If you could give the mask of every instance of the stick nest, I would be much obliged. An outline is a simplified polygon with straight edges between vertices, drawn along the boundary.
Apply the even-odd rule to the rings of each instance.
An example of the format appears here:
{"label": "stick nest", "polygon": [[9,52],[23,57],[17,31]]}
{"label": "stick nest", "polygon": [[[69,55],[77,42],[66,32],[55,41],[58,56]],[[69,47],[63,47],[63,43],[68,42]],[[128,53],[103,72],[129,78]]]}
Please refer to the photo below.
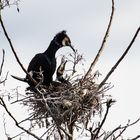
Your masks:
{"label": "stick nest", "polygon": [[31,115],[33,120],[40,120],[45,119],[46,123],[46,125],[49,125],[48,121],[50,117],[58,124],[60,125],[65,123],[69,123],[70,124],[74,122],[79,122],[79,123],[83,122],[83,123],[96,113],[99,113],[101,110],[101,103],[103,92],[104,91],[99,91],[97,90],[98,86],[99,85],[94,82],[93,81],[93,77],[88,79],[86,79],[81,85],[81,80],[78,80],[70,86],[71,85],[61,84],[59,82],[58,86],[54,85],[52,85],[48,88],[44,87],[41,87],[41,89],[36,89],[36,91],[33,91],[27,92],[28,96],[27,98],[23,100],[24,105],[27,105],[32,111]]}
{"label": "stick nest", "polygon": [[[48,118],[52,118],[53,121],[58,125],[65,124],[69,124],[77,122],[82,123],[83,121],[84,125],[91,117],[95,115],[95,113],[101,113],[102,103],[102,99],[105,90],[99,90],[98,87],[99,86],[96,82],[96,81],[99,76],[99,72],[95,72],[94,74],[83,80],[83,77],[79,78],[78,76],[73,76],[76,78],[70,78],[68,79],[72,79],[68,81],[72,84],[67,84],[55,82],[50,86],[49,87],[41,86],[41,85],[33,90],[26,91],[28,96],[23,100],[23,104],[29,107],[29,110],[33,113],[29,114],[31,115],[31,120],[36,120],[38,123],[45,118],[46,126],[50,124],[48,120],[51,120]],[[82,56],[77,54],[75,54],[75,56],[70,55],[73,59],[73,72],[76,72],[75,68],[77,63],[82,60]]]}

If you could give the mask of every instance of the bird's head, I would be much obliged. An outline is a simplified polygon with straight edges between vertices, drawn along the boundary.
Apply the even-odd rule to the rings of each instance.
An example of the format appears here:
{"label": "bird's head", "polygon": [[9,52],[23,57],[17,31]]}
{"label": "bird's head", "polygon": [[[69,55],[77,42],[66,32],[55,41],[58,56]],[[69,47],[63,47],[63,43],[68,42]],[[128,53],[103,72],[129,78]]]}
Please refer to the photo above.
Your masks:
{"label": "bird's head", "polygon": [[69,46],[75,53],[75,50],[71,43],[71,41],[68,35],[67,35],[65,30],[62,31],[56,34],[55,38],[54,36],[54,40],[55,40],[57,44],[59,44],[60,47],[67,46]]}

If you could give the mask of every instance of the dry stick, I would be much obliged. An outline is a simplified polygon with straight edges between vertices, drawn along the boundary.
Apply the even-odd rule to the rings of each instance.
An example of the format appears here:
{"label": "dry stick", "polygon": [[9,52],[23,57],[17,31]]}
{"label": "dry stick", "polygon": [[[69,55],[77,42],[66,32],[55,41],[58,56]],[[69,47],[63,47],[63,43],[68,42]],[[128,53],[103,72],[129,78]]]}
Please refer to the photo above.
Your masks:
{"label": "dry stick", "polygon": [[26,132],[22,132],[18,134],[12,137],[11,136],[11,140],[19,136],[20,136]]}
{"label": "dry stick", "polygon": [[[3,51],[2,62],[0,68],[0,76],[1,76],[4,63],[5,53],[4,49],[1,51]],[[0,84],[4,83],[7,79],[8,75],[8,71],[4,80],[0,80]]]}
{"label": "dry stick", "polygon": [[5,52],[3,48],[3,52],[2,61],[0,68],[0,77],[2,73],[3,64],[4,64]]}
{"label": "dry stick", "polygon": [[128,124],[124,126],[122,126],[120,125],[113,130],[112,131],[105,139],[106,140],[111,137],[114,133],[122,129],[126,128],[127,130],[127,128],[132,126],[136,124],[140,121],[140,118],[138,119],[134,122],[130,123],[132,124]]}
{"label": "dry stick", "polygon": [[111,106],[111,105],[114,101],[111,99],[108,101],[107,101],[106,105],[107,107],[104,117],[101,123],[97,129],[94,130],[97,130],[95,134],[93,135],[91,139],[94,140],[98,137],[98,133],[99,134],[102,127],[106,120],[107,116],[109,112],[109,110]]}
{"label": "dry stick", "polygon": [[7,73],[4,80],[0,81],[0,84],[4,83],[7,79],[9,71],[8,73],[7,71]]}
{"label": "dry stick", "polygon": [[120,131],[120,134],[119,132],[118,136],[115,137],[116,140],[120,137],[121,137],[124,132],[125,132],[127,128],[134,125],[140,121],[140,118],[138,119],[134,122],[130,124],[130,120],[128,120],[128,123],[123,127],[120,128],[124,130]]}
{"label": "dry stick", "polygon": [[21,129],[28,134],[32,136],[38,140],[43,140],[37,136],[29,131],[30,130],[27,130],[21,126],[19,124],[15,118],[9,111],[3,99],[0,97],[1,104],[4,108],[8,114],[14,121],[16,126]]}
{"label": "dry stick", "polygon": [[91,64],[90,67],[85,75],[83,79],[83,81],[89,76],[93,69],[98,60],[101,55],[101,52],[102,54],[104,47],[105,49],[105,45],[108,35],[109,37],[109,33],[111,26],[112,22],[114,13],[114,8],[115,10],[114,5],[114,0],[112,0],[112,9],[110,18],[108,26],[104,37],[100,48],[94,60]]}
{"label": "dry stick", "polygon": [[136,139],[140,138],[140,135],[136,136],[137,137],[130,139],[133,140],[138,140]]}
{"label": "dry stick", "polygon": [[10,38],[9,37],[9,36],[4,25],[1,15],[0,16],[0,22],[4,33],[6,38],[7,38],[8,41],[13,53],[14,53],[14,55],[18,63],[21,67],[23,71],[27,74],[28,78],[36,85],[37,83],[29,74],[24,67],[20,61],[16,53]]}
{"label": "dry stick", "polygon": [[4,115],[6,114],[3,114],[3,122],[4,132],[8,140],[9,136],[6,130],[6,124]]}
{"label": "dry stick", "polygon": [[109,72],[104,79],[100,84],[98,87],[98,90],[103,86],[110,76],[114,71],[123,59],[126,55],[133,44],[134,43],[137,36],[140,30],[140,27],[139,27],[136,32],[133,38],[125,51],[116,63]]}

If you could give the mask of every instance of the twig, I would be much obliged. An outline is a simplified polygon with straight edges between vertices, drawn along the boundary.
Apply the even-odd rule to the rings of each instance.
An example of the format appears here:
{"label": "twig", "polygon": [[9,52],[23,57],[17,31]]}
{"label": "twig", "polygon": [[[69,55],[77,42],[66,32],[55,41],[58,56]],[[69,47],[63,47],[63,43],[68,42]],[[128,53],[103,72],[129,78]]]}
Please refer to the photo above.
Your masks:
{"label": "twig", "polygon": [[112,131],[105,139],[106,140],[114,134],[117,130],[121,129],[121,125],[120,125],[113,130]]}
{"label": "twig", "polygon": [[35,115],[32,115],[30,116],[27,118],[26,118],[18,123],[19,124],[20,124],[28,120],[29,122],[30,118],[31,118]]}
{"label": "twig", "polygon": [[23,101],[24,100],[28,98],[30,98],[34,96],[30,96],[20,99],[17,100],[10,103],[12,104]]}
{"label": "twig", "polygon": [[128,122],[125,126],[124,126],[119,129],[121,129],[123,130],[119,132],[121,133],[117,134],[119,135],[117,136],[116,137],[117,140],[123,133],[127,128],[135,124],[139,121],[140,121],[140,118],[138,119],[134,122],[130,124],[129,125],[130,121],[129,119]]}
{"label": "twig", "polygon": [[11,136],[11,140],[16,138],[16,137],[20,136],[26,132],[22,132],[18,134],[12,137]]}
{"label": "twig", "polygon": [[133,140],[138,140],[136,139],[140,138],[140,135],[136,136],[137,137],[130,139]]}
{"label": "twig", "polygon": [[123,129],[120,133],[116,138],[118,138],[120,135],[121,134],[129,127],[139,122],[140,120],[140,118],[138,119],[134,122],[133,121],[130,125],[128,121],[127,125],[123,126],[120,125],[113,130],[112,131],[105,139],[106,140],[110,137],[116,132],[119,130]]}
{"label": "twig", "polygon": [[112,103],[115,102],[111,99],[108,101],[107,101],[106,105],[107,107],[104,117],[101,123],[98,128],[94,129],[96,130],[96,133],[93,135],[92,136],[91,140],[95,140],[97,138],[100,131],[103,125],[104,124],[108,114],[110,108]]}
{"label": "twig", "polygon": [[[53,124],[49,129],[48,127],[48,130],[43,133],[40,137],[41,138],[45,136],[49,131],[49,130],[53,129],[51,128],[55,129],[55,127]],[[53,127],[54,127],[54,128],[53,128]]]}
{"label": "twig", "polygon": [[8,73],[7,71],[7,73],[4,80],[0,81],[0,84],[5,82],[7,79],[9,71]]}
{"label": "twig", "polygon": [[116,63],[111,69],[104,79],[103,80],[98,87],[98,90],[103,86],[110,76],[114,71],[123,59],[126,55],[132,46],[135,41],[136,38],[140,30],[140,27],[139,27],[136,32],[133,38],[125,51]]}
{"label": "twig", "polygon": [[3,99],[0,97],[1,104],[4,108],[8,114],[13,120],[14,121],[16,126],[21,129],[28,134],[32,136],[38,140],[43,140],[37,136],[28,130],[27,130],[21,126],[19,124],[15,118],[9,111]]}
{"label": "twig", "polygon": [[0,68],[0,77],[2,73],[3,64],[4,64],[5,52],[3,48],[2,53],[3,51],[2,62]]}
{"label": "twig", "polygon": [[114,8],[115,10],[114,5],[114,0],[112,0],[112,9],[110,18],[108,26],[104,37],[100,48],[94,60],[91,64],[90,67],[85,75],[83,79],[83,81],[89,76],[93,69],[98,60],[101,55],[101,52],[102,54],[104,47],[105,49],[105,45],[107,38],[108,36],[109,38],[109,33],[111,26],[113,18],[114,12]]}
{"label": "twig", "polygon": [[3,114],[3,120],[4,132],[8,140],[9,136],[6,130],[6,124],[4,115],[6,114]]}

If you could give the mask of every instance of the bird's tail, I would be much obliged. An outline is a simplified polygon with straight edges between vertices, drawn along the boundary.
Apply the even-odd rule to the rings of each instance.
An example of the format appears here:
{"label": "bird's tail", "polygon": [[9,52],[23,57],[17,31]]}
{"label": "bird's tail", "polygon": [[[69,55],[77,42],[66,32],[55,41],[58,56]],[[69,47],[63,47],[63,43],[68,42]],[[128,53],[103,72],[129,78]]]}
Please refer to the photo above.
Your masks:
{"label": "bird's tail", "polygon": [[28,82],[26,78],[22,78],[12,75],[11,75],[14,79],[24,82],[28,83],[26,82]]}

